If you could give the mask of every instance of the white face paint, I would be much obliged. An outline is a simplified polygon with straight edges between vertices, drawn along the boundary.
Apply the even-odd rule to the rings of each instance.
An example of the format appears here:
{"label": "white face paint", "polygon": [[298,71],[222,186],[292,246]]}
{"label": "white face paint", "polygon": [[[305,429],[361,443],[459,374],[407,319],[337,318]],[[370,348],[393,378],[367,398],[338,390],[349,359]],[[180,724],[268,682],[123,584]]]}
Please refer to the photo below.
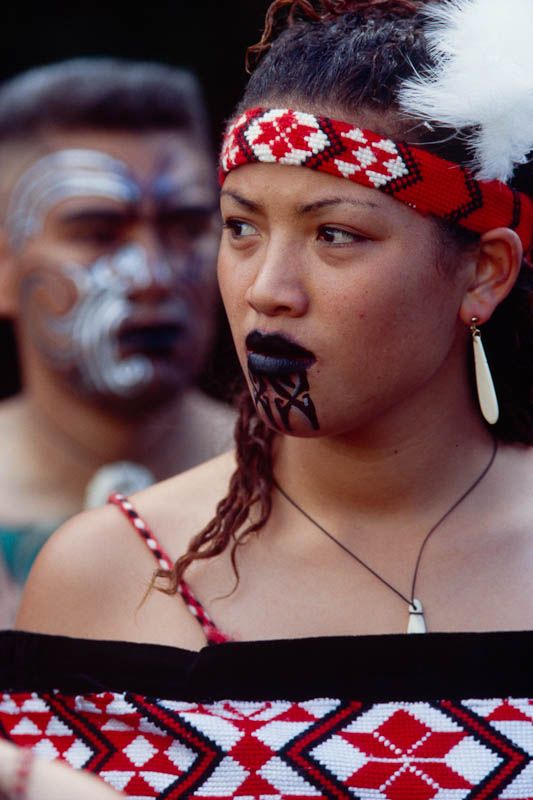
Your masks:
{"label": "white face paint", "polygon": [[[143,199],[154,209],[152,239],[156,233],[157,214],[181,209],[209,207],[203,169],[186,176],[183,189],[180,182],[179,160],[159,159],[147,181],[140,182],[125,163],[97,150],[64,149],[41,158],[22,175],[13,190],[8,207],[7,228],[12,250],[24,266],[19,284],[21,319],[35,347],[50,367],[68,377],[69,383],[91,396],[120,399],[171,396],[173,391],[188,384],[202,362],[209,336],[213,300],[215,235],[211,229],[180,244],[159,245],[156,252],[127,237],[118,244],[98,245],[100,255],[88,264],[86,251],[67,242],[69,251],[57,247],[54,230],[42,238],[49,219],[57,218],[57,205],[70,199],[87,200],[92,211],[96,197],[112,201],[119,213],[142,217]],[[124,331],[134,332],[125,345]]]}
{"label": "white face paint", "polygon": [[[75,369],[79,373],[87,392],[125,397],[140,394],[154,377],[154,366],[149,357],[138,353],[123,358],[119,336],[121,329],[134,313],[129,295],[133,291],[144,288],[150,280],[151,274],[146,252],[139,245],[127,245],[111,256],[104,256],[87,267],[72,265],[64,267],[59,271],[38,270],[28,275],[23,284],[23,307],[27,309],[41,308],[41,313],[28,315],[34,340],[43,356],[64,372]],[[178,327],[186,327],[186,308],[183,302],[177,306],[173,304],[171,318],[166,321]],[[57,300],[65,297],[68,308],[57,314]],[[47,302],[43,307],[43,298],[47,296]]]}
{"label": "white face paint", "polygon": [[15,250],[19,249],[27,239],[37,234],[42,230],[46,214],[56,204],[71,197],[88,196],[110,198],[131,204],[140,198],[140,188],[125,164],[107,154],[87,149],[69,149],[55,152],[40,159],[20,177],[11,194],[6,217],[6,224],[9,236],[10,244]]}

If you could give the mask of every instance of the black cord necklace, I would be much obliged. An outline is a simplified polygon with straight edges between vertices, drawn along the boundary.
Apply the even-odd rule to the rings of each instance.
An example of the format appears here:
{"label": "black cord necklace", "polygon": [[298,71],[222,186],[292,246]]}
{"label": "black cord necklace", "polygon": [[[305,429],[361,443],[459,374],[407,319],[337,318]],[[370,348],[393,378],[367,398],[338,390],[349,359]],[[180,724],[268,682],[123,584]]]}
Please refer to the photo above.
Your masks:
{"label": "black cord necklace", "polygon": [[312,517],[274,480],[274,485],[286,500],[316,527],[338,546],[399,597],[408,605],[409,613],[409,619],[407,633],[425,633],[427,629],[424,616],[424,611],[421,601],[415,597],[416,585],[423,554],[430,537],[448,517],[474,490],[480,484],[491,468],[495,460],[498,449],[498,441],[494,437],[493,444],[493,449],[488,463],[474,481],[456,501],[447,510],[430,529],[425,536],[419,549],[415,564],[412,580],[410,598],[403,593],[385,579],[374,569],[339,540]]}

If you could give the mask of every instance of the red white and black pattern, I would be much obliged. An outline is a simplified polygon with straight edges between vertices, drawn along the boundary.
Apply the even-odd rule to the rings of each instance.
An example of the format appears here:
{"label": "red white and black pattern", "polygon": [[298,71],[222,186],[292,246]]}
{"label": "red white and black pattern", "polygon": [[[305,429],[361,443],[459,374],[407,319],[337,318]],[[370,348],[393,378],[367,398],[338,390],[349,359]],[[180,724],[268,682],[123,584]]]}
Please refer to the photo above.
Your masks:
{"label": "red white and black pattern", "polygon": [[[109,498],[108,502],[118,507],[131,525],[135,529],[152,553],[160,568],[166,571],[171,571],[173,564],[172,560],[160,543],[148,524],[141,518],[132,504],[127,497],[119,493],[114,493]],[[182,580],[178,585],[178,590],[189,610],[198,621],[205,635],[208,644],[218,644],[231,640],[219,630],[208,614],[203,606],[197,599],[186,581]]]}
{"label": "red white and black pattern", "polygon": [[499,181],[479,181],[465,168],[422,149],[388,139],[373,132],[349,123],[290,109],[271,109],[255,108],[245,112],[227,129],[220,160],[220,179],[222,183],[230,171],[242,165],[255,162],[303,166],[349,180],[386,193],[424,214],[432,214],[479,234],[501,226],[515,228],[526,250],[530,249],[533,236],[533,202],[527,195],[515,191]]}
{"label": "red white and black pattern", "polygon": [[208,614],[204,607],[197,599],[186,581],[182,580],[177,587],[189,610],[198,621],[205,635],[208,645],[219,644],[231,641],[230,637],[223,633],[216,625]]}
{"label": "red white and black pattern", "polygon": [[530,800],[533,796],[533,701],[524,699],[423,702],[395,702],[367,704],[329,699],[289,702],[221,701],[207,704],[159,700],[126,693],[68,695],[53,692],[0,694],[0,735],[49,760],[62,760],[74,767],[92,771],[131,799],[172,798],[267,800],[322,798],[347,798],[365,800]]}
{"label": "red white and black pattern", "polygon": [[137,532],[152,553],[160,568],[167,571],[171,570],[173,565],[172,561],[148,525],[139,515],[136,510],[127,497],[119,493],[114,493],[109,497],[108,502],[118,507],[131,525]]}

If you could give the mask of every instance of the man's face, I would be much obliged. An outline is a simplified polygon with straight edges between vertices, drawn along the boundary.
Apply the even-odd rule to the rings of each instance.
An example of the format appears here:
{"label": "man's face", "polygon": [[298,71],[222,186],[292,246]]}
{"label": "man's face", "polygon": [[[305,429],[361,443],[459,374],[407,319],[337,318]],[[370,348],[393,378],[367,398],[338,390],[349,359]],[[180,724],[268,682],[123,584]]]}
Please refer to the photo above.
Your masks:
{"label": "man's face", "polygon": [[134,409],[166,402],[194,379],[204,360],[212,332],[215,301],[214,263],[218,234],[215,211],[216,197],[212,163],[187,134],[162,132],[142,134],[111,132],[81,131],[47,135],[45,155],[37,155],[23,167],[10,189],[5,219],[6,234],[15,270],[17,327],[25,369],[36,361],[46,374],[95,403]]}

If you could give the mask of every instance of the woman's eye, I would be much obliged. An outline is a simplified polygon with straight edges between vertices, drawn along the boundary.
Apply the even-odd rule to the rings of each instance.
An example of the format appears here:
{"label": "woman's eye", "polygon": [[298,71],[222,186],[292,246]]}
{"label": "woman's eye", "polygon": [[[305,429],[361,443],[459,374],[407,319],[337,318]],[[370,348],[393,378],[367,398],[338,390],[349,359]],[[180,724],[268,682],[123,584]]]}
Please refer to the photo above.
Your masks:
{"label": "woman's eye", "polygon": [[353,232],[331,226],[324,226],[319,229],[317,238],[321,241],[335,245],[347,245],[366,240],[365,237],[362,236]]}
{"label": "woman's eye", "polygon": [[238,220],[229,220],[224,223],[223,228],[230,231],[231,238],[236,239],[242,239],[256,234],[257,230],[254,226],[246,222]]}

